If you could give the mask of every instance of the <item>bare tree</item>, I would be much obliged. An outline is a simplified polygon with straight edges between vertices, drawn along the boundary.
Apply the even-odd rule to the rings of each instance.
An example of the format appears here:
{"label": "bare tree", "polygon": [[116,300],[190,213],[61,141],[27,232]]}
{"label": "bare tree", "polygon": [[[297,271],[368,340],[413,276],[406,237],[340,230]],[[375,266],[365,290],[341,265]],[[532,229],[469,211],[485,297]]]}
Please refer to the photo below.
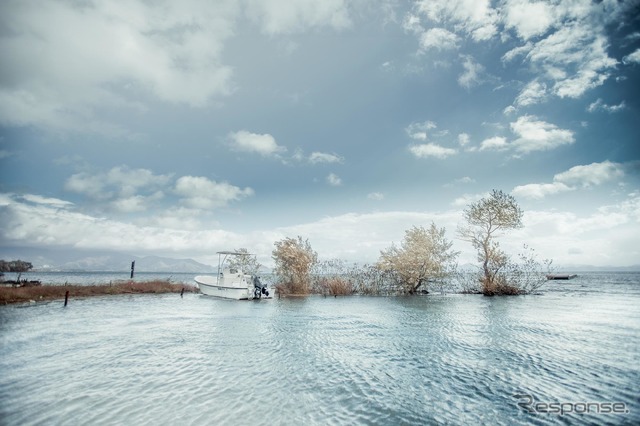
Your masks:
{"label": "bare tree", "polygon": [[438,228],[433,222],[428,229],[415,226],[405,232],[405,237],[399,248],[394,245],[382,251],[377,265],[380,270],[395,273],[398,277],[405,293],[413,294],[425,287],[428,281],[445,278],[455,270],[455,261],[459,253],[451,250],[452,242],[445,238],[445,228]]}
{"label": "bare tree", "polygon": [[[501,248],[496,238],[506,231],[522,227],[523,212],[514,197],[498,190],[493,190],[489,196],[469,205],[464,211],[465,225],[459,227],[458,232],[462,239],[471,242],[477,253],[477,257],[482,269],[482,293],[486,295],[505,294],[520,294],[532,291],[540,285],[540,276],[538,272],[540,265],[535,258],[532,251],[519,255],[520,263],[512,262],[510,258]],[[548,267],[551,262],[545,261]]]}
{"label": "bare tree", "polygon": [[299,235],[297,239],[287,238],[274,243],[275,247],[272,253],[272,257],[275,262],[275,267],[274,272],[281,282],[281,289],[287,292],[295,294],[308,294],[310,289],[311,275],[312,266],[317,263],[317,253],[313,251],[308,240],[304,240]]}

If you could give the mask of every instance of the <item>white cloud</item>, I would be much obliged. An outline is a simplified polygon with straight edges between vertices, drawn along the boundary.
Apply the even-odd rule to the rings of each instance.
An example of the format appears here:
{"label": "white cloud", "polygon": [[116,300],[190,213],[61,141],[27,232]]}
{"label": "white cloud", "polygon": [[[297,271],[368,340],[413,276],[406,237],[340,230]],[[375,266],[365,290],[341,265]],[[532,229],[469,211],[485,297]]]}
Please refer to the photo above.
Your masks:
{"label": "white cloud", "polygon": [[512,150],[519,154],[527,154],[534,151],[551,150],[563,145],[574,143],[575,140],[572,131],[559,128],[553,124],[538,120],[535,116],[525,115],[520,117],[514,122],[510,123],[511,130],[517,138],[510,142],[504,137],[498,136],[486,139],[480,144],[480,151],[489,150]]}
{"label": "white cloud", "polygon": [[[402,239],[406,229],[412,225],[427,225],[432,222],[447,229],[447,238],[453,240],[455,250],[463,251],[459,263],[475,262],[475,256],[470,245],[455,238],[455,229],[462,219],[461,208],[487,194],[467,195],[457,201],[455,210],[444,212],[393,211],[364,214],[348,213],[302,224],[241,234],[223,230],[216,227],[193,224],[187,229],[182,225],[203,212],[184,209],[156,219],[164,227],[152,226],[153,218],[140,225],[107,219],[102,219],[46,204],[25,203],[12,194],[0,194],[0,240],[17,245],[26,243],[49,247],[69,247],[149,253],[171,253],[206,261],[208,255],[222,247],[251,247],[260,255],[260,262],[269,262],[274,242],[287,236],[294,237],[298,235],[308,238],[321,259],[341,258],[348,261],[375,262],[381,250]],[[628,265],[636,263],[640,252],[637,243],[640,239],[640,193],[632,193],[618,203],[578,214],[567,211],[526,211],[524,219],[525,227],[504,238],[504,248],[520,250],[522,241],[527,241],[544,258],[553,258],[555,264],[574,263],[601,265]],[[580,253],[567,254],[567,249],[580,247]]]}
{"label": "white cloud", "polygon": [[404,18],[402,25],[404,30],[411,33],[418,34],[422,32],[423,28],[421,24],[420,17],[412,13],[407,13]]}
{"label": "white cloud", "polygon": [[538,120],[534,116],[526,115],[520,117],[514,122],[510,124],[511,130],[518,138],[512,142],[513,149],[521,153],[528,153],[534,151],[555,149],[560,146],[574,143],[575,139],[571,131],[559,128],[553,124]]}
{"label": "white cloud", "polygon": [[264,156],[271,156],[286,151],[286,147],[280,146],[276,143],[275,138],[269,134],[259,134],[253,133],[243,130],[231,133],[229,135],[232,148],[239,151],[257,153]]}
{"label": "white cloud", "polygon": [[616,66],[616,60],[607,55],[607,39],[589,23],[580,21],[562,27],[547,37],[535,43],[526,57],[534,66],[542,69],[553,83],[553,92],[560,97],[577,98],[589,90],[602,84],[609,76],[608,70]]}
{"label": "white cloud", "polygon": [[145,225],[141,226],[115,220],[99,218],[67,209],[62,209],[44,204],[34,206],[15,201],[0,208],[0,240],[19,244],[37,244],[42,247],[74,247],[80,249],[94,249],[153,253],[160,251],[176,253],[181,252],[191,256],[213,252],[221,246],[241,247],[246,245],[247,238],[222,230],[199,229],[191,232]]}
{"label": "white cloud", "polygon": [[64,185],[65,190],[82,194],[95,199],[102,199],[112,197],[112,192],[105,192],[105,188],[106,184],[104,178],[100,176],[93,176],[83,172],[75,174],[68,178]]}
{"label": "white cloud", "polygon": [[44,197],[39,195],[31,194],[25,194],[20,197],[29,202],[39,204],[49,205],[53,207],[64,208],[68,207],[73,205],[74,203],[56,198]]}
{"label": "white cloud", "polygon": [[340,177],[333,173],[331,173],[327,176],[326,180],[329,185],[334,186],[340,186],[342,185],[342,181]]}
{"label": "white cloud", "polygon": [[157,188],[167,185],[173,175],[157,175],[147,169],[131,169],[126,166],[119,166],[111,169],[105,173],[90,174],[86,172],[77,173],[68,178],[65,184],[65,189],[68,191],[79,193],[90,197],[94,199],[107,199],[117,195],[124,198],[130,197],[137,194],[140,190],[152,191]]}
{"label": "white cloud", "polygon": [[309,157],[309,161],[313,164],[320,163],[341,163],[344,161],[343,158],[335,154],[324,153],[320,152],[312,152]]}
{"label": "white cloud", "polygon": [[503,110],[503,114],[509,116],[507,115],[512,115],[516,113],[517,111],[517,110],[514,106],[510,105]]}
{"label": "white cloud", "polygon": [[548,184],[530,184],[517,186],[513,189],[512,194],[517,197],[521,197],[535,199],[541,199],[549,195],[553,195],[564,192],[573,190],[574,189],[561,182],[555,182]]}
{"label": "white cloud", "polygon": [[482,81],[481,76],[484,71],[484,67],[480,64],[476,62],[470,55],[462,55],[461,58],[463,61],[462,66],[463,64],[464,71],[458,78],[458,83],[464,88],[468,89],[481,83]]}
{"label": "white cloud", "polygon": [[415,132],[410,135],[411,138],[415,140],[426,141],[428,137],[427,132]]}
{"label": "white cloud", "polygon": [[148,209],[149,203],[157,201],[165,197],[163,191],[158,191],[150,196],[136,195],[128,196],[111,201],[111,207],[115,210],[124,213],[142,212]]}
{"label": "white cloud", "polygon": [[537,80],[534,80],[529,83],[524,88],[517,97],[514,103],[519,106],[527,106],[539,103],[545,100],[547,93],[547,89],[546,84]]}
{"label": "white cloud", "polygon": [[601,110],[611,113],[615,113],[625,109],[626,105],[624,101],[617,105],[608,105],[604,103],[602,99],[598,98],[598,99],[589,105],[587,109],[588,112],[595,112]]}
{"label": "white cloud", "polygon": [[425,51],[430,49],[445,50],[457,49],[459,39],[457,35],[443,28],[431,28],[423,33],[420,38],[420,49]]}
{"label": "white cloud", "polygon": [[460,133],[458,136],[458,142],[461,147],[463,147],[469,144],[470,142],[470,138],[469,134],[465,133]]}
{"label": "white cloud", "polygon": [[518,34],[522,39],[527,40],[535,36],[544,34],[555,21],[552,6],[541,1],[533,2],[526,0],[511,0],[506,3],[506,11],[504,19],[506,28],[514,28]]}
{"label": "white cloud", "polygon": [[415,9],[416,13],[438,24],[448,24],[466,34],[476,41],[490,40],[497,32],[498,15],[495,9],[491,8],[491,2],[488,0],[420,0],[415,3]]}
{"label": "white cloud", "polygon": [[0,44],[0,57],[12,59],[3,62],[4,77],[0,85],[0,124],[15,126],[33,125],[51,130],[99,133],[113,138],[136,137],[128,128],[108,122],[100,112],[105,109],[114,108],[132,113],[145,113],[148,102],[154,100],[197,107],[203,107],[234,92],[233,69],[224,63],[222,54],[229,39],[235,35],[242,17],[247,16],[268,34],[283,34],[323,27],[339,30],[350,26],[349,8],[345,0],[301,0],[284,3],[280,0],[215,1],[153,2],[134,0],[126,2],[92,2],[90,7],[81,2],[54,1],[43,3],[27,1],[3,4],[0,25],[5,29]]}
{"label": "white cloud", "polygon": [[524,240],[544,258],[554,259],[554,265],[573,264],[588,264],[604,266],[615,265],[629,265],[636,264],[640,251],[637,244],[640,234],[639,222],[630,209],[639,207],[638,195],[630,195],[627,199],[613,205],[601,207],[591,212],[586,211],[579,214],[565,211],[526,211],[523,220],[525,226],[508,239],[514,244]]}
{"label": "white cloud", "polygon": [[166,185],[171,178],[171,175],[155,175],[150,170],[144,169],[131,169],[125,166],[113,167],[105,176],[105,183],[118,187],[121,195],[128,196],[135,194],[140,188],[157,187]]}
{"label": "white cloud", "polygon": [[225,182],[218,183],[205,177],[183,176],[176,181],[174,192],[182,198],[184,204],[188,207],[198,209],[212,209],[225,206],[232,201],[236,201],[254,194],[254,190],[248,187],[243,189]]}
{"label": "white cloud", "polygon": [[405,130],[409,137],[415,140],[425,141],[428,137],[428,131],[437,128],[437,124],[432,121],[427,121],[423,122],[419,122],[411,123]]}
{"label": "white cloud", "polygon": [[587,165],[581,165],[575,166],[564,172],[556,174],[553,178],[553,183],[533,184],[529,184],[515,187],[512,193],[516,196],[520,196],[533,199],[541,199],[549,195],[553,195],[564,192],[577,190],[579,188],[587,188],[618,180],[625,175],[624,164],[607,161],[599,163],[594,163]]}
{"label": "white cloud", "polygon": [[484,140],[481,142],[480,151],[487,150],[503,150],[508,148],[509,146],[505,137],[493,137]]}
{"label": "white cloud", "polygon": [[636,63],[640,63],[640,48],[639,48],[635,50],[635,51],[628,55],[623,58],[623,63],[627,64]]}
{"label": "white cloud", "polygon": [[474,183],[476,182],[475,179],[465,176],[465,177],[458,179],[455,181],[456,183],[467,184]]}
{"label": "white cloud", "polygon": [[133,111],[144,111],[144,105],[135,100],[144,95],[172,103],[181,103],[197,107],[205,105],[214,97],[224,96],[231,91],[231,68],[220,63],[223,44],[233,33],[232,24],[237,13],[236,6],[223,2],[192,3],[187,8],[181,3],[163,4],[136,1],[123,4],[111,2],[97,2],[88,7],[72,2],[21,2],[4,5],[2,24],[6,31],[0,44],[0,57],[12,59],[2,64],[10,78],[4,79],[0,87],[0,123],[19,126],[33,125],[56,129],[95,132],[119,136],[125,135],[127,130],[102,121],[97,113],[98,108],[111,107]]}
{"label": "white cloud", "polygon": [[219,228],[220,224],[214,220],[212,220],[212,216],[209,212],[198,209],[177,205],[162,209],[155,210],[153,216],[148,216],[138,219],[134,223],[142,226],[163,229],[194,231],[199,232],[205,229],[210,229]]}
{"label": "white cloud", "polygon": [[[537,75],[536,86],[528,86],[515,103],[524,106],[539,102],[547,95],[575,98],[604,83],[618,62],[608,55],[608,44],[605,27],[607,23],[613,23],[628,6],[611,2],[604,6],[595,3],[579,2],[553,2],[522,0],[511,0],[499,3],[493,8],[490,1],[454,0],[419,0],[410,14],[413,32],[428,41],[427,46],[437,46],[438,34],[448,42],[447,47],[454,47],[461,38],[471,37],[474,41],[487,40],[496,37],[499,23],[504,24],[504,31],[500,35],[502,41],[511,40],[509,30],[513,30],[524,44],[514,47],[503,56],[503,61],[512,62],[516,56],[523,56],[530,66],[531,73]],[[464,61],[465,71],[459,78],[460,85],[467,88],[480,82],[481,66],[468,59]],[[439,31],[432,30],[432,35],[428,37],[419,23],[420,18],[433,22]],[[624,58],[625,64],[640,61],[640,49]]]}
{"label": "white cloud", "polygon": [[521,56],[526,56],[531,49],[533,48],[533,44],[529,42],[521,46],[518,46],[510,50],[502,56],[502,62],[509,62],[513,61],[516,57]]}
{"label": "white cloud", "polygon": [[261,26],[263,32],[273,35],[278,34],[288,34],[312,28],[329,27],[336,29],[342,29],[351,26],[347,2],[343,0],[298,0],[294,2],[290,2],[279,0],[246,0],[247,6],[247,15]]}
{"label": "white cloud", "polygon": [[369,193],[367,196],[367,198],[371,200],[380,201],[384,199],[384,194],[379,192],[372,192],[374,193]]}
{"label": "white cloud", "polygon": [[623,164],[607,161],[599,163],[594,163],[587,165],[583,165],[575,166],[564,172],[554,176],[554,180],[560,182],[570,185],[577,186],[588,187],[596,185],[600,185],[607,182],[619,179],[625,175]]}
{"label": "white cloud", "polygon": [[444,159],[457,153],[456,149],[446,148],[441,146],[433,143],[426,144],[413,145],[409,147],[411,153],[418,158],[424,158],[433,157],[441,159]]}
{"label": "white cloud", "polygon": [[463,194],[462,196],[455,198],[451,204],[455,207],[460,208],[464,208],[470,204],[475,202],[488,195],[490,195],[486,193],[480,194]]}

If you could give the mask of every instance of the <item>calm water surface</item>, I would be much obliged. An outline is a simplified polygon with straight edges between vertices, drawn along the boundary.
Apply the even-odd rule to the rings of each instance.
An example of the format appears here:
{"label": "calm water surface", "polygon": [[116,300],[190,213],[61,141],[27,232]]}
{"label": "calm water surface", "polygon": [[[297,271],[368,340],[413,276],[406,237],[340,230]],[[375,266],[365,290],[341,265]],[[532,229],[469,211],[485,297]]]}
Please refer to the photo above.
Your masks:
{"label": "calm water surface", "polygon": [[[0,423],[4,425],[164,424],[197,425],[224,424],[339,424],[640,424],[640,274],[585,274],[571,281],[546,283],[541,296],[490,298],[474,295],[432,295],[421,297],[366,297],[286,299],[234,302],[190,294],[115,296],[71,301],[66,309],[60,301],[17,306],[0,306]],[[516,394],[527,394],[541,403],[564,403],[579,410],[584,402],[623,403],[627,414],[534,414],[516,404],[526,400],[512,397]]]}

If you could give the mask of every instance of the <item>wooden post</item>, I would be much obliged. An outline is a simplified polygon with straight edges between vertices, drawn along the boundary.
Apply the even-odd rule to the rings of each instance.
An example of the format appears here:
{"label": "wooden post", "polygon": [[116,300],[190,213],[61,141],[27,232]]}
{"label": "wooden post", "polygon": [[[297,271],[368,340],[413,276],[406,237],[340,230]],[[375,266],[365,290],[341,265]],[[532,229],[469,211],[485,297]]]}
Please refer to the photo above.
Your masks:
{"label": "wooden post", "polygon": [[65,298],[64,307],[66,307],[68,303],[68,298],[70,293],[68,289],[65,294]]}
{"label": "wooden post", "polygon": [[131,271],[130,278],[133,279],[134,277],[135,261],[132,261],[131,266]]}

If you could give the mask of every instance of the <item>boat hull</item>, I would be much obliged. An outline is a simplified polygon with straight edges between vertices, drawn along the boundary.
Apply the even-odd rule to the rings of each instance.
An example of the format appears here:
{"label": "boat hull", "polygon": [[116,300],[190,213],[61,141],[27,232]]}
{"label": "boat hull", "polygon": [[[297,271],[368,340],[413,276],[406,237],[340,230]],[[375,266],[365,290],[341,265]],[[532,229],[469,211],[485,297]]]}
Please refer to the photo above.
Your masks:
{"label": "boat hull", "polygon": [[[233,282],[232,285],[224,285],[224,281],[218,283],[215,276],[198,276],[193,278],[202,294],[215,297],[234,300],[249,300],[254,299],[254,285],[242,282]],[[272,297],[273,294],[271,290],[268,299]],[[263,295],[262,298],[267,297]]]}

